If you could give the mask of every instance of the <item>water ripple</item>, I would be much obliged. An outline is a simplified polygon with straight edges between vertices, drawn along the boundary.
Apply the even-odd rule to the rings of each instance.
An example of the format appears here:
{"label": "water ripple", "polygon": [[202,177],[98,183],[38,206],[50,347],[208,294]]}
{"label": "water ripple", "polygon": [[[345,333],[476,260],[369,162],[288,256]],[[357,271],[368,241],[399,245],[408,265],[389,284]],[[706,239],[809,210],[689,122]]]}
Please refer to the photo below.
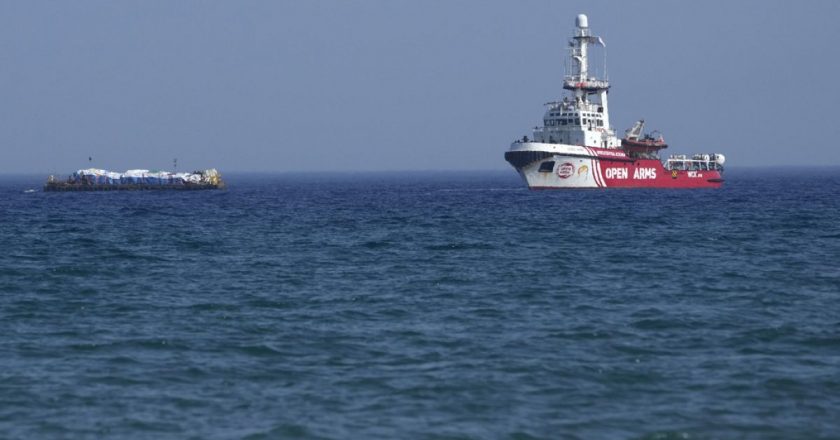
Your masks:
{"label": "water ripple", "polygon": [[835,414],[840,402],[840,322],[837,318],[840,205],[836,196],[835,171],[782,179],[762,172],[733,172],[721,191],[528,192],[512,173],[423,176],[233,176],[224,192],[71,194],[23,193],[20,184],[0,183],[0,358],[0,438],[441,438],[578,439],[834,438],[840,430]]}

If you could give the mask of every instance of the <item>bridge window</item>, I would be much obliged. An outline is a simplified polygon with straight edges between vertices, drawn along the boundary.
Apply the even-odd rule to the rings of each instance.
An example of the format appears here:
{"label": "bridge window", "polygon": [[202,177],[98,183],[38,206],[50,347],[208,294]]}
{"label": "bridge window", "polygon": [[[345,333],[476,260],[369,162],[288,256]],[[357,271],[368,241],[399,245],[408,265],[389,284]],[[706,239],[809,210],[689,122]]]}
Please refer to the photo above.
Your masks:
{"label": "bridge window", "polygon": [[580,118],[575,118],[575,123],[576,125],[580,125]]}
{"label": "bridge window", "polygon": [[554,161],[548,161],[541,163],[538,171],[544,173],[549,173],[553,171],[555,163]]}

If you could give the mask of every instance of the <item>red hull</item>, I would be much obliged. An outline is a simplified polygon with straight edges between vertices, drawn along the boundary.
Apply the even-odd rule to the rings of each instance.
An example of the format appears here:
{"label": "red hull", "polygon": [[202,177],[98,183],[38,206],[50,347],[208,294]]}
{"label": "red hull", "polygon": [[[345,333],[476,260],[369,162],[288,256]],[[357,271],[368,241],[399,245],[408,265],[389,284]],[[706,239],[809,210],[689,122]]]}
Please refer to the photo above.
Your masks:
{"label": "red hull", "polygon": [[602,187],[615,188],[718,188],[722,186],[723,179],[719,171],[713,170],[701,170],[693,171],[675,170],[669,171],[665,169],[660,161],[655,159],[641,159],[630,162],[622,162],[606,159],[600,159]]}
{"label": "red hull", "polygon": [[659,159],[634,159],[619,151],[589,147],[590,151],[599,157],[599,172],[596,176],[596,180],[600,187],[619,188],[718,188],[722,186],[723,179],[720,171],[716,170],[666,170]]}

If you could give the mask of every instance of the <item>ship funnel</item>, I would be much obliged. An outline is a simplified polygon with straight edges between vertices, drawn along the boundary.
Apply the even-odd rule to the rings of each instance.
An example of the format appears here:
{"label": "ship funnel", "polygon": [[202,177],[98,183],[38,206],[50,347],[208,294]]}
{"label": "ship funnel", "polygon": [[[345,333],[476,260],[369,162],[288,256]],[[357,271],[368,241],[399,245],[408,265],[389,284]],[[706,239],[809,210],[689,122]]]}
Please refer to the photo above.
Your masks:
{"label": "ship funnel", "polygon": [[584,29],[588,28],[588,17],[584,14],[579,14],[576,18],[576,26],[579,28]]}

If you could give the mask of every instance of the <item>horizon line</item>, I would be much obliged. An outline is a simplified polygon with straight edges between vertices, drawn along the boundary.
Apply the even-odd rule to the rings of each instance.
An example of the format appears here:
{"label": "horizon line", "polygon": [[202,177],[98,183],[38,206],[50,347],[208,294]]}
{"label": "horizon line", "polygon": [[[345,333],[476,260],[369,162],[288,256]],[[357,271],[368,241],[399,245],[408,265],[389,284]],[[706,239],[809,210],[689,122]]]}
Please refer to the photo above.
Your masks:
{"label": "horizon line", "polygon": [[[515,170],[500,168],[487,168],[483,169],[389,169],[373,170],[369,169],[349,170],[314,170],[310,169],[302,170],[245,170],[241,169],[219,170],[222,174],[260,174],[264,175],[301,174],[321,175],[326,174],[344,175],[351,174],[396,174],[400,173],[421,174],[444,173],[448,174],[463,173],[473,174],[480,173],[499,173],[512,171],[515,175]],[[743,165],[727,166],[725,170],[782,169],[824,169],[840,167],[840,164],[804,164],[800,165]],[[20,172],[0,172],[0,177],[49,176],[49,172],[30,171]],[[76,170],[67,171],[68,175]]]}

